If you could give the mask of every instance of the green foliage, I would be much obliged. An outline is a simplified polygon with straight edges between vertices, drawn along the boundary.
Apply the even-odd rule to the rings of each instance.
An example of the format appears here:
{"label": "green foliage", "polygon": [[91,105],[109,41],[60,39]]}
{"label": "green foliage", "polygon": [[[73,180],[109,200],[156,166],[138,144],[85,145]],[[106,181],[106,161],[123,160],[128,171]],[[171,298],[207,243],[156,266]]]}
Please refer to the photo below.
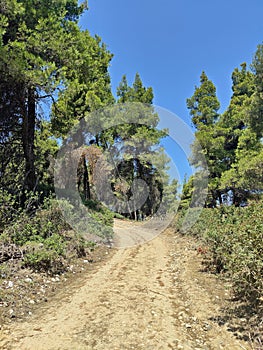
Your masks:
{"label": "green foliage", "polygon": [[[88,31],[82,31],[78,25],[78,20],[86,6],[78,4],[78,0],[52,0],[48,1],[26,0],[21,1],[5,0],[0,9],[0,112],[1,116],[0,125],[0,140],[1,180],[0,184],[7,188],[17,185],[22,185],[24,189],[34,190],[38,187],[47,190],[52,188],[52,176],[49,170],[51,159],[55,154],[57,146],[52,136],[64,136],[76,121],[92,110],[99,108],[114,101],[110,89],[110,80],[108,72],[108,67],[112,56],[107,50],[99,37],[91,37]],[[49,112],[47,107],[43,108],[44,103],[52,104],[52,134],[48,123],[43,121],[43,113],[46,120],[50,120]]]}
{"label": "green foliage", "polygon": [[187,107],[190,111],[190,115],[192,116],[192,121],[197,130],[195,134],[196,140],[192,146],[192,152],[191,161],[192,165],[198,167],[201,158],[205,157],[209,172],[209,181],[210,203],[207,203],[208,206],[215,206],[216,199],[217,195],[216,191],[218,186],[218,179],[223,169],[221,160],[223,157],[222,153],[223,149],[224,139],[220,133],[216,126],[219,118],[218,109],[221,107],[216,95],[216,89],[213,83],[208,78],[204,71],[201,73],[200,80],[200,86],[195,88],[195,92],[191,98],[187,99]]}
{"label": "green foliage", "polygon": [[21,211],[12,221],[12,225],[8,225],[4,230],[4,234],[8,236],[11,242],[21,246],[29,242],[39,242],[43,243],[47,239],[52,236],[59,233],[63,230],[69,229],[69,226],[65,222],[60,210],[55,201],[46,199],[43,207],[38,209],[33,215],[30,211],[30,215],[25,211]]}
{"label": "green foliage", "polygon": [[193,195],[194,187],[194,177],[192,176],[190,176],[187,182],[185,178],[184,181],[182,191],[180,198],[180,204],[179,209],[182,210],[188,209],[190,205],[191,200]]}
{"label": "green foliage", "polygon": [[196,87],[194,94],[191,98],[187,99],[187,106],[189,110],[190,108],[190,113],[192,117],[192,121],[195,126],[199,129],[204,125],[208,126],[214,124],[219,116],[217,112],[220,108],[220,104],[216,96],[216,89],[213,83],[208,78],[205,72],[202,72],[200,79],[200,87]]}
{"label": "green foliage", "polygon": [[[222,206],[216,209],[204,209],[198,221],[191,229],[191,234],[197,236],[201,241],[202,247],[201,252],[205,252],[208,265],[218,272],[223,272],[231,278],[234,291],[239,298],[254,301],[261,301],[263,288],[262,279],[263,270],[262,251],[263,228],[262,223],[263,201],[258,202],[254,201],[262,195],[262,145],[257,135],[252,129],[247,118],[247,104],[243,101],[248,101],[253,93],[253,83],[251,86],[251,73],[246,72],[245,65],[242,65],[242,71],[236,70],[233,74],[234,85],[232,90],[234,91],[229,110],[222,117],[214,128],[215,132],[219,131],[226,141],[221,144],[222,155],[226,152],[225,159],[231,166],[217,175],[219,180],[214,182],[216,189],[225,189],[230,190],[235,204],[235,197],[239,196],[238,204],[249,197],[255,199],[246,207]],[[179,228],[183,223],[185,211],[189,205],[193,189],[193,178],[184,184],[182,196],[181,210],[176,219],[176,227]],[[209,153],[213,148],[213,141],[207,142]],[[208,140],[213,138],[207,132],[206,136]],[[208,161],[210,171],[212,166]],[[221,161],[219,156],[216,161]],[[232,134],[232,141],[229,140]],[[223,163],[225,158],[221,158]]]}
{"label": "green foliage", "polygon": [[[229,198],[237,206],[254,194],[260,192],[263,186],[262,171],[262,132],[263,128],[262,117],[262,83],[261,79],[263,62],[262,46],[259,46],[253,62],[253,72],[248,70],[246,63],[241,63],[241,69],[236,68],[232,75],[232,95],[229,106],[222,115],[216,114],[219,106],[215,93],[215,87],[202,72],[200,87],[196,87],[194,94],[187,102],[187,106],[190,110],[193,123],[196,128],[196,140],[192,147],[191,163],[197,167],[201,153],[205,156],[209,172],[209,182],[208,186],[209,194],[206,205],[212,207],[223,203],[223,198]],[[201,149],[197,146],[199,142]]]}
{"label": "green foliage", "polygon": [[[72,205],[64,199],[63,204],[64,214],[62,214],[60,203],[54,199],[46,198],[41,206],[38,205],[36,210],[32,212],[32,194],[30,195],[31,202],[27,201],[31,206],[29,212],[20,209],[11,217],[7,220],[4,216],[2,233],[0,235],[0,243],[7,245],[12,245],[19,246],[23,252],[23,265],[38,270],[56,273],[64,271],[68,263],[71,258],[85,256],[87,249],[92,250],[96,243],[87,240],[86,236],[79,233],[75,233],[65,221],[64,216],[69,215],[72,210]],[[92,233],[93,237],[102,237],[103,239],[112,237],[113,213],[99,204],[91,201],[87,204],[94,209],[90,211],[90,218],[87,225],[82,231]],[[12,209],[12,206],[15,202],[10,201],[9,205]],[[76,219],[80,221],[81,214]],[[3,198],[9,198],[7,194]],[[1,207],[1,209],[6,209],[6,207]],[[0,209],[0,214],[4,215]],[[64,211],[68,210],[67,214]]]}
{"label": "green foliage", "polygon": [[[99,204],[93,201],[80,201],[73,199],[69,200],[70,199],[60,199],[58,202],[64,216],[76,232],[84,237],[88,241],[92,240],[96,240],[107,242],[113,235],[113,231],[112,227],[114,214],[110,210]],[[93,208],[94,209],[89,209],[89,206]],[[87,206],[84,205],[87,203]]]}
{"label": "green foliage", "polygon": [[91,209],[90,214],[91,219],[89,223],[91,225],[90,229],[89,227],[86,228],[87,232],[88,230],[99,237],[105,237],[110,238],[114,235],[113,234],[112,228],[113,224],[114,213],[106,207],[100,203],[96,201],[92,200],[85,200],[87,201],[83,201],[84,205],[90,209]]}
{"label": "green foliage", "polygon": [[178,181],[175,179],[173,179],[168,185],[164,186],[164,192],[163,197],[164,197],[162,202],[167,211],[168,212],[172,213],[176,213],[177,209],[178,209],[179,201],[177,197],[178,193]]}
{"label": "green foliage", "polygon": [[117,89],[118,103],[135,102],[139,102],[147,104],[152,104],[153,100],[153,91],[151,87],[150,88],[146,88],[144,87],[141,79],[139,74],[137,73],[136,73],[134,82],[132,86],[128,86],[128,84],[127,79],[125,75],[123,76],[118,88]]}
{"label": "green foliage", "polygon": [[[249,206],[242,208],[237,208],[233,206],[228,207],[226,206],[215,209],[204,209],[197,223],[191,229],[191,234],[196,236],[202,241],[206,251],[209,266],[219,272],[223,272],[229,276],[233,283],[234,291],[239,298],[251,300],[258,300],[262,297],[263,285],[262,277],[263,273],[263,249],[262,245],[263,237],[263,223],[262,219],[263,207],[263,200],[257,202],[253,201]],[[177,219],[177,228],[182,220],[182,212]]]}
{"label": "green foliage", "polygon": [[43,243],[38,243],[34,241],[28,242],[24,247],[26,253],[23,262],[24,266],[33,268],[39,270],[49,271],[55,273],[63,270],[63,258],[65,257],[66,249],[66,243],[63,239],[63,237],[57,234],[53,234],[53,235],[49,237],[45,240],[43,240]]}
{"label": "green foliage", "polygon": [[19,209],[16,208],[16,197],[4,190],[0,192],[0,232],[9,224],[11,223],[14,218],[18,215]]}
{"label": "green foliage", "polygon": [[228,109],[221,117],[219,123],[225,139],[224,147],[225,157],[221,160],[227,165],[218,184],[222,191],[231,190],[235,198],[233,200],[237,205],[244,199],[250,196],[250,194],[261,190],[263,185],[262,178],[262,144],[259,135],[254,127],[250,117],[252,112],[256,116],[253,102],[256,94],[256,84],[257,76],[247,70],[245,62],[243,63],[240,70],[236,68],[232,75],[233,87],[232,85],[233,94]]}
{"label": "green foliage", "polygon": [[54,160],[56,156],[58,149],[58,144],[51,132],[50,123],[42,121],[40,130],[36,130],[35,149],[36,158],[35,160],[36,174],[38,178],[38,188],[41,192],[42,189],[47,197],[52,190],[53,192],[53,170],[52,168],[54,164]]}

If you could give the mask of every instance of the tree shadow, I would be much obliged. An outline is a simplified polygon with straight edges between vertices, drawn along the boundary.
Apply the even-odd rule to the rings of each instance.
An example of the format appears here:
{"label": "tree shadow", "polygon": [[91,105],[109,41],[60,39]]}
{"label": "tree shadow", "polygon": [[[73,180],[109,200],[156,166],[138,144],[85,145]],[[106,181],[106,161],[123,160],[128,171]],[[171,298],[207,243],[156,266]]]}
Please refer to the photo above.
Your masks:
{"label": "tree shadow", "polygon": [[236,338],[249,342],[253,350],[263,350],[263,303],[258,301],[247,301],[241,302],[236,298],[232,298],[228,300],[228,305],[220,310],[221,314],[217,316],[210,318],[213,322],[216,322],[219,326],[226,325],[228,330],[233,333]]}

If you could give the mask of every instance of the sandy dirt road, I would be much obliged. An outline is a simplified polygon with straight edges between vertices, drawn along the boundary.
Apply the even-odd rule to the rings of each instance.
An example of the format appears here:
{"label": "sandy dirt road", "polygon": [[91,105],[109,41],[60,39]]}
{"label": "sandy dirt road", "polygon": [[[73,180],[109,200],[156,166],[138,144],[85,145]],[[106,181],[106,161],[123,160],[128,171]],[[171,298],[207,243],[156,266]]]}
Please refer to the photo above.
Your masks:
{"label": "sandy dirt road", "polygon": [[220,300],[228,295],[224,287],[218,283],[215,277],[200,272],[200,260],[193,248],[192,243],[187,238],[176,235],[169,229],[146,244],[126,249],[119,249],[107,263],[93,273],[88,273],[77,284],[73,289],[69,287],[59,293],[56,298],[42,307],[32,316],[24,322],[13,324],[8,334],[1,334],[0,349],[41,350],[133,350],[167,350],[172,349],[195,350],[227,350],[250,349],[247,345],[234,337],[227,329],[225,325],[219,326],[214,320],[220,313]]}

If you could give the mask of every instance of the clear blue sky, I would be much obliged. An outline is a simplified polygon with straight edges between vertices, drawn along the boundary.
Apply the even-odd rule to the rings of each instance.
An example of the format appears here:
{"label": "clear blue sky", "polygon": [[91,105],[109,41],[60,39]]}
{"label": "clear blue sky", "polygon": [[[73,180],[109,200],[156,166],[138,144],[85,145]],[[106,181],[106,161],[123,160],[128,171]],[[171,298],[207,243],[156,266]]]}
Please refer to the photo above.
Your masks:
{"label": "clear blue sky", "polygon": [[110,69],[113,91],[115,92],[123,74],[127,75],[128,81],[132,84],[136,71],[140,74],[145,85],[153,87],[155,96],[154,104],[167,109],[176,114],[190,125],[190,119],[185,100],[193,94],[195,85],[199,84],[200,71],[205,70],[208,76],[216,85],[222,111],[227,107],[231,94],[231,72],[243,62],[251,63],[258,44],[263,42],[263,0],[214,0],[164,0],[160,1],[150,0],[89,0],[89,10],[85,13],[80,22],[82,28],[89,30],[92,35],[98,34],[109,49],[114,55]]}

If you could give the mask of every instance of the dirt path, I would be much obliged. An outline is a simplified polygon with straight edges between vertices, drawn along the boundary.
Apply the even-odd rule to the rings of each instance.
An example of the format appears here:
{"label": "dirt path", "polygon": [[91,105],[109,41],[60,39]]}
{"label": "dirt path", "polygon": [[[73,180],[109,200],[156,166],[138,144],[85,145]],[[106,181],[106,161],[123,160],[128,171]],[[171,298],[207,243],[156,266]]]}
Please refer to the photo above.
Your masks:
{"label": "dirt path", "polygon": [[184,237],[176,236],[171,231],[167,231],[146,244],[127,249],[118,249],[109,262],[93,273],[87,273],[86,278],[80,281],[77,288],[64,290],[58,296],[25,322],[14,324],[8,334],[2,334],[0,341],[0,349],[42,350],[65,349],[72,350],[141,350],[177,349],[190,350],[223,350],[250,349],[247,345],[236,339],[224,326],[220,326],[211,319],[219,316],[222,299],[226,297],[227,292],[222,285],[218,284],[215,277],[200,272],[200,261],[190,242]]}

